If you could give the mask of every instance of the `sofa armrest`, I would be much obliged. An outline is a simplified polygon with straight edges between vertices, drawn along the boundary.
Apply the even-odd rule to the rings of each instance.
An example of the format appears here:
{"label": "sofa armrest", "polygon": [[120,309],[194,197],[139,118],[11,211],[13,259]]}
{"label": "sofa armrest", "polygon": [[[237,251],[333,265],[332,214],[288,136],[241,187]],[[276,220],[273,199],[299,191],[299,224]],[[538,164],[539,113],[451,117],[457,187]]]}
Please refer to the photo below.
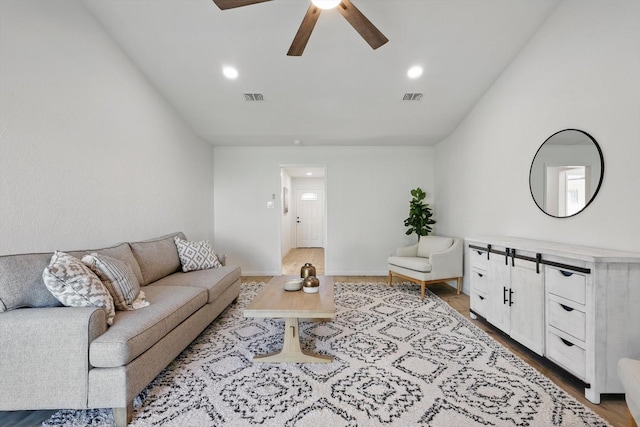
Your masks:
{"label": "sofa armrest", "polygon": [[96,308],[47,307],[49,308],[26,308],[0,313],[0,389],[0,410],[25,410],[66,408],[73,409],[86,408],[89,365],[89,343],[96,337],[105,332],[107,327],[105,310]]}
{"label": "sofa armrest", "polygon": [[410,246],[398,248],[396,250],[396,256],[412,257],[416,257],[417,255],[418,244],[417,243],[415,244]]}
{"label": "sofa armrest", "polygon": [[431,273],[433,277],[440,278],[453,278],[462,277],[463,273],[463,245],[461,239],[454,239],[454,241],[450,248],[443,252],[431,254],[430,261],[432,268]]}

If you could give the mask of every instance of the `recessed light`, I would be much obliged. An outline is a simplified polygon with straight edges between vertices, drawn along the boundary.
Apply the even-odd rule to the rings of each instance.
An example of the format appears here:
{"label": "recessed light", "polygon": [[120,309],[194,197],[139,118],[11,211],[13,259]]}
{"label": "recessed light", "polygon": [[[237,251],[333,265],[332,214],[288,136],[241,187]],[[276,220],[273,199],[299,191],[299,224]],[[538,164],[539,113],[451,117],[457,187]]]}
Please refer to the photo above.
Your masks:
{"label": "recessed light", "polygon": [[306,175],[308,176],[312,176],[312,172],[307,172]]}
{"label": "recessed light", "polygon": [[226,78],[231,79],[236,79],[239,75],[237,70],[233,67],[229,66],[224,66],[223,69],[223,73]]}
{"label": "recessed light", "polygon": [[423,68],[420,66],[413,66],[408,70],[407,75],[410,79],[415,79],[419,77],[423,74]]}

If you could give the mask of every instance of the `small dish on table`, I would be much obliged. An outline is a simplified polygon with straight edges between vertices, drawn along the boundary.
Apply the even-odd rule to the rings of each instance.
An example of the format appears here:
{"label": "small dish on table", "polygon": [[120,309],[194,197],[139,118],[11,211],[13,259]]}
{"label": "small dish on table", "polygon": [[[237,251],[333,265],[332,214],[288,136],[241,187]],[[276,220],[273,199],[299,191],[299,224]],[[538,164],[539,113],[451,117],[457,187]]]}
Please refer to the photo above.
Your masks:
{"label": "small dish on table", "polygon": [[296,279],[291,279],[284,282],[283,287],[285,291],[298,291],[302,289],[303,281],[305,279],[299,278],[294,278]]}

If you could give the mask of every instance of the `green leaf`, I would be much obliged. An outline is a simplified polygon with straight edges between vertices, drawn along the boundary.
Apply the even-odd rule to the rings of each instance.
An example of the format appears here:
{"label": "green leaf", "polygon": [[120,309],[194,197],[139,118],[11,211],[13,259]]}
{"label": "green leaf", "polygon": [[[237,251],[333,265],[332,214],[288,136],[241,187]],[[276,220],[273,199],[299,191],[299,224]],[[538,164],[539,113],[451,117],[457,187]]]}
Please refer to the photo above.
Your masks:
{"label": "green leaf", "polygon": [[410,201],[409,212],[409,217],[404,220],[404,225],[409,228],[405,233],[406,235],[410,235],[415,232],[419,236],[427,236],[432,230],[429,225],[435,224],[437,222],[431,218],[433,215],[428,204],[423,202],[426,197],[426,193],[419,187],[409,191],[413,197]]}

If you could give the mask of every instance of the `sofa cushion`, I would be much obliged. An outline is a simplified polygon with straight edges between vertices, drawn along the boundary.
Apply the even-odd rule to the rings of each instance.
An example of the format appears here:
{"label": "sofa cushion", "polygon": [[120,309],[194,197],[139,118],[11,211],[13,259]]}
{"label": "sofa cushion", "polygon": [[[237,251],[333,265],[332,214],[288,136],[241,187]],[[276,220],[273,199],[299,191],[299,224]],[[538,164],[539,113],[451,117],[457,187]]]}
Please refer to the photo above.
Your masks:
{"label": "sofa cushion", "polygon": [[215,301],[227,288],[240,279],[241,273],[240,267],[228,266],[224,266],[218,268],[194,271],[187,273],[179,272],[172,274],[153,283],[148,287],[163,286],[186,286],[206,289],[208,293],[208,303]]}
{"label": "sofa cushion", "polygon": [[181,233],[174,233],[154,239],[140,242],[130,243],[131,250],[140,267],[142,274],[142,278],[141,285],[146,285],[181,269],[181,265],[174,239],[175,235],[182,239],[186,240],[185,234]]}
{"label": "sofa cushion", "polygon": [[222,265],[219,260],[213,249],[208,241],[190,241],[184,240],[176,236],[174,238],[183,272],[187,272],[221,267]]}
{"label": "sofa cushion", "polygon": [[68,253],[80,259],[89,254],[96,253],[120,260],[125,262],[129,265],[140,284],[143,280],[141,271],[128,243],[125,242],[112,247],[89,250],[81,250],[69,252]]}
{"label": "sofa cushion", "polygon": [[[107,289],[113,298],[115,306],[117,310],[133,310],[135,301],[140,295],[140,285],[130,266],[126,262],[104,255],[93,253],[94,254],[84,256],[82,260],[100,279]],[[138,302],[138,307],[149,305],[144,302]]]}
{"label": "sofa cushion", "polygon": [[419,239],[417,254],[418,257],[423,257],[427,258],[431,256],[431,254],[436,253],[444,252],[451,247],[453,243],[453,239],[449,237],[435,236],[424,236]]}
{"label": "sofa cushion", "polygon": [[388,263],[400,267],[405,268],[416,271],[426,273],[431,272],[431,265],[428,258],[420,257],[403,257],[393,256],[388,258]]}
{"label": "sofa cushion", "polygon": [[113,300],[107,289],[94,272],[78,259],[64,252],[56,251],[52,257],[50,262],[43,272],[43,279],[46,287],[62,304],[68,307],[96,307],[105,309],[107,313],[107,324],[112,325],[115,312]]}
{"label": "sofa cushion", "polygon": [[155,344],[168,333],[199,309],[206,304],[207,296],[205,289],[193,287],[169,286],[154,286],[145,288],[146,296],[151,305],[139,310],[117,312],[113,326],[91,343],[89,353],[90,364],[95,367],[113,367],[124,366]]}
{"label": "sofa cushion", "polygon": [[42,275],[44,269],[49,263],[53,253],[43,253],[12,255],[0,256],[0,312],[25,307],[50,307],[62,305],[45,286]]}

